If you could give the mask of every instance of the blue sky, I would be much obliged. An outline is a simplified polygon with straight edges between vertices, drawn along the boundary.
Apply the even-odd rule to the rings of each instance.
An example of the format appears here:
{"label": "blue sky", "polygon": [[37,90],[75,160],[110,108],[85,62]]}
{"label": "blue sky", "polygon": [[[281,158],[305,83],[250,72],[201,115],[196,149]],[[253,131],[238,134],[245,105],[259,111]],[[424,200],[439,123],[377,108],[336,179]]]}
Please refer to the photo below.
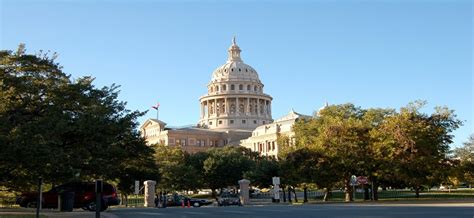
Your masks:
{"label": "blue sky", "polygon": [[[236,35],[245,62],[255,68],[265,86],[264,91],[274,97],[272,110],[274,119],[284,115],[292,108],[301,113],[311,114],[327,100],[331,105],[350,102],[363,107],[387,107],[398,108],[418,99],[428,100],[429,104],[426,111],[430,113],[435,105],[445,105],[455,110],[459,118],[465,121],[465,125],[455,132],[455,146],[459,146],[474,131],[473,84],[472,1],[461,1],[328,1],[159,1],[143,0],[139,1],[45,0],[0,0],[1,15],[0,44],[2,49],[14,50],[19,43],[25,43],[29,52],[36,52],[41,49],[60,53],[58,61],[74,78],[86,75],[96,77],[96,86],[102,86],[114,83],[121,85],[121,99],[128,102],[128,109],[146,111],[159,100],[161,120],[175,126],[198,123],[199,115],[199,97],[207,92],[206,86],[214,69],[225,63],[232,36]],[[156,116],[153,110],[139,121]]]}

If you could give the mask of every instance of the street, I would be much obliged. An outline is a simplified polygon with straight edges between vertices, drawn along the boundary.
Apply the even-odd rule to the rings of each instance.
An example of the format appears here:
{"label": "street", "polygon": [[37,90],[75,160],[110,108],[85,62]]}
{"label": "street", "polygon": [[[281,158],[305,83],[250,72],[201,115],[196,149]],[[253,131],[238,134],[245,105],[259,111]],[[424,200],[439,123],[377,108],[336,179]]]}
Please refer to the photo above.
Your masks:
{"label": "street", "polygon": [[[418,218],[449,217],[459,217],[474,218],[474,203],[470,202],[452,202],[438,203],[434,202],[414,203],[403,202],[399,203],[395,202],[390,203],[352,203],[289,205],[282,204],[278,205],[269,204],[265,205],[256,205],[240,207],[236,206],[222,207],[209,206],[197,208],[183,208],[179,207],[157,208],[110,208],[105,212],[101,212],[101,217],[108,218],[125,218],[178,217],[186,218],[228,217],[232,218],[253,217],[268,217],[274,218],[279,217],[288,218],[321,217],[335,217],[339,218],[370,217]],[[94,218],[96,213],[77,209],[72,212],[59,212],[56,210],[42,210],[41,214],[47,217]],[[0,209],[0,217],[6,217],[24,215],[32,218],[35,210],[22,208],[15,209]]]}
{"label": "street", "polygon": [[213,207],[191,208],[167,208],[163,209],[151,208],[133,209],[119,208],[110,210],[106,216],[109,217],[153,217],[157,216],[178,217],[234,217],[238,218],[245,217],[284,217],[288,218],[313,217],[337,217],[341,218],[348,217],[378,217],[417,218],[424,217],[428,218],[439,217],[467,217],[472,218],[474,215],[474,204],[468,204],[456,206],[446,205],[389,205],[339,205],[306,205],[302,206],[280,205],[257,206],[241,207]]}

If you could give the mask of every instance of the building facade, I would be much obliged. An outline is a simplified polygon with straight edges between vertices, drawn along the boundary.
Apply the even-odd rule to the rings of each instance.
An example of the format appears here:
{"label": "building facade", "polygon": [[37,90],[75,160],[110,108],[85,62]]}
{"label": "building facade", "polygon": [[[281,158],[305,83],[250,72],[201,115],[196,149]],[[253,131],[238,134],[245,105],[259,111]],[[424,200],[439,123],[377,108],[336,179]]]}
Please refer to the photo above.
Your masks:
{"label": "building facade", "polygon": [[300,119],[310,119],[310,116],[299,114],[292,110],[286,115],[274,121],[272,117],[272,97],[263,91],[264,85],[260,80],[257,71],[252,67],[244,63],[240,55],[241,51],[234,38],[228,50],[228,57],[226,63],[219,67],[212,73],[211,80],[207,86],[208,92],[199,99],[201,112],[199,120],[197,125],[178,128],[167,127],[165,122],[155,119],[148,119],[140,128],[141,134],[146,140],[148,144],[158,144],[179,147],[189,153],[194,153],[206,150],[213,147],[232,146],[243,146],[264,156],[277,157],[280,150],[277,140],[281,134],[292,139],[294,135],[291,127]]}
{"label": "building facade", "polygon": [[162,144],[166,146],[173,146],[180,147],[187,152],[192,153],[206,150],[212,147],[219,147],[227,145],[240,146],[240,140],[250,137],[253,131],[257,126],[272,123],[271,108],[272,97],[263,92],[264,85],[260,80],[256,70],[243,62],[240,55],[241,51],[234,38],[228,52],[228,57],[226,63],[219,67],[212,73],[211,80],[208,85],[208,93],[200,98],[201,114],[197,125],[178,128],[167,127],[165,122],[155,119],[149,119],[143,123],[140,129],[142,135],[146,140],[148,144]]}
{"label": "building facade", "polygon": [[288,114],[276,120],[272,123],[259,126],[252,132],[252,136],[247,139],[241,140],[241,145],[255,152],[258,152],[260,155],[265,156],[277,158],[280,150],[280,147],[277,141],[279,136],[287,136],[290,140],[294,138],[294,133],[292,130],[293,125],[300,119],[310,119],[310,116],[300,114],[295,112],[292,109]]}

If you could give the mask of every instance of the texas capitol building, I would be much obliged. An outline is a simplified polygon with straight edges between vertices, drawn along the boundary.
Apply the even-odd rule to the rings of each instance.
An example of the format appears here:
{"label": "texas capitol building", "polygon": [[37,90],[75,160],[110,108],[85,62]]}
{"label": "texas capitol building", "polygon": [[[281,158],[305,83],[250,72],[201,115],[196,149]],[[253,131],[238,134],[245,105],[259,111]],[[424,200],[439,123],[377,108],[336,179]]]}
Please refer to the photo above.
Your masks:
{"label": "texas capitol building", "polygon": [[241,51],[234,38],[228,50],[228,57],[227,62],[215,70],[207,87],[208,91],[206,95],[200,97],[200,118],[197,125],[178,128],[169,128],[165,122],[155,119],[147,119],[140,128],[141,134],[146,140],[148,144],[162,144],[166,146],[177,146],[190,153],[204,151],[212,147],[233,146],[244,146],[265,156],[277,156],[279,148],[277,142],[278,135],[293,136],[291,128],[297,119],[310,117],[295,112],[291,110],[289,114],[275,121],[271,117],[272,97],[264,92],[264,86],[254,68],[244,63],[240,55]]}

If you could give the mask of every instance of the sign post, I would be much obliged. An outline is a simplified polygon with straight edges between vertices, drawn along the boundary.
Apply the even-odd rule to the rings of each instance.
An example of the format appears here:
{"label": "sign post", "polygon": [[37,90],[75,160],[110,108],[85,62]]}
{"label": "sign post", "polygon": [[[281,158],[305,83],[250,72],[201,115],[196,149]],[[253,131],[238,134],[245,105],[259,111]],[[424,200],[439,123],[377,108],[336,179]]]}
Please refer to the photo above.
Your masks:
{"label": "sign post", "polygon": [[355,186],[357,182],[357,177],[354,175],[352,175],[351,178],[351,183],[353,190],[352,189],[353,193],[353,199],[355,202],[356,197],[355,193],[356,194]]}
{"label": "sign post", "polygon": [[100,211],[102,207],[101,203],[102,198],[103,186],[103,181],[101,180],[96,180],[95,186],[96,196],[96,218],[100,218]]}

